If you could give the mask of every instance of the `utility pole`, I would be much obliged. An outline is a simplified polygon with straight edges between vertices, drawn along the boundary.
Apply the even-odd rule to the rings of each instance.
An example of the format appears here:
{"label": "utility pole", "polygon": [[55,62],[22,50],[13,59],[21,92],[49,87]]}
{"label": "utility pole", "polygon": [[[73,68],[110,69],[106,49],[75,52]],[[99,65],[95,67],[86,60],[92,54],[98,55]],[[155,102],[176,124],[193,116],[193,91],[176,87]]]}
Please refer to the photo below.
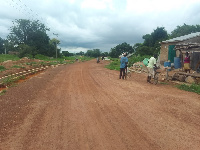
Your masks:
{"label": "utility pole", "polygon": [[[56,53],[56,60],[57,58],[57,43],[55,43]],[[54,36],[55,34],[58,38],[58,34],[53,33]]]}
{"label": "utility pole", "polygon": [[3,44],[5,51],[5,55],[6,53],[6,44],[3,43]]}

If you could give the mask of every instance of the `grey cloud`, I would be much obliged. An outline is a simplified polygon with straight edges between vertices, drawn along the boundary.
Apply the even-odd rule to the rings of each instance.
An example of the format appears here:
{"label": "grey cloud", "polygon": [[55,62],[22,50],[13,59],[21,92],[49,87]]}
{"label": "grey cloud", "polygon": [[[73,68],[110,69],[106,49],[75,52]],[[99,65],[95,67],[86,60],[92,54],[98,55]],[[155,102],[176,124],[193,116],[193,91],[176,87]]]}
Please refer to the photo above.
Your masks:
{"label": "grey cloud", "polygon": [[[56,38],[52,33],[58,33],[58,38],[61,42],[60,47],[64,48],[72,48],[73,50],[77,47],[79,48],[81,47],[87,49],[99,48],[102,51],[109,51],[113,47],[124,42],[132,45],[143,42],[142,36],[146,34],[150,34],[155,28],[163,26],[169,32],[176,28],[177,25],[182,25],[183,23],[190,24],[199,24],[200,16],[199,8],[200,6],[200,2],[195,2],[197,4],[188,6],[180,4],[175,10],[171,11],[164,11],[160,13],[156,11],[149,12],[145,12],[141,14],[130,12],[126,12],[126,7],[127,3],[123,0],[113,0],[112,7],[108,6],[106,9],[84,8],[81,6],[82,0],[75,0],[74,3],[71,3],[66,0],[61,0],[57,1],[53,0],[40,0],[30,1],[20,0],[23,2],[16,7],[20,8],[20,5],[24,7],[19,11],[16,8],[12,7],[8,4],[6,8],[0,8],[0,37],[5,36],[9,28],[12,24],[12,20],[20,18],[27,19],[31,18],[34,19],[38,19],[48,27],[50,28],[50,32],[47,34],[52,38]],[[12,3],[12,0],[7,0],[9,4]],[[12,14],[9,12],[12,11]]]}

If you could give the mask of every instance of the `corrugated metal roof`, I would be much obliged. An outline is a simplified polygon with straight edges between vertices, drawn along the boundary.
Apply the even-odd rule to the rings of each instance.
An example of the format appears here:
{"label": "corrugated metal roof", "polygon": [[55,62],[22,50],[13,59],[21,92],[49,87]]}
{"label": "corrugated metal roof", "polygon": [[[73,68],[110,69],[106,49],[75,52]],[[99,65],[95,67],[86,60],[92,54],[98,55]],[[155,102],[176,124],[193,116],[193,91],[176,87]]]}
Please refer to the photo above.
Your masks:
{"label": "corrugated metal roof", "polygon": [[193,33],[186,35],[182,36],[171,39],[170,40],[162,41],[162,43],[176,42],[179,42],[190,39],[195,37],[200,36],[200,32],[195,32],[197,33]]}

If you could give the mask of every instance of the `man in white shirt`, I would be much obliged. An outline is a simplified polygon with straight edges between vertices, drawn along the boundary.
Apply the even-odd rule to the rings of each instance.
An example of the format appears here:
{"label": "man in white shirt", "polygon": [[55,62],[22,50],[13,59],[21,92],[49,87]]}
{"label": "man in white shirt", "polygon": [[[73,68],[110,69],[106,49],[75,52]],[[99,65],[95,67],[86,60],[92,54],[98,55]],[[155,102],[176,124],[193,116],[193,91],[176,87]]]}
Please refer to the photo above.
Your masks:
{"label": "man in white shirt", "polygon": [[148,82],[150,82],[151,78],[152,75],[154,77],[155,72],[154,71],[154,67],[156,67],[156,58],[155,60],[156,55],[155,55],[149,59],[149,62],[147,67],[148,71],[147,83]]}

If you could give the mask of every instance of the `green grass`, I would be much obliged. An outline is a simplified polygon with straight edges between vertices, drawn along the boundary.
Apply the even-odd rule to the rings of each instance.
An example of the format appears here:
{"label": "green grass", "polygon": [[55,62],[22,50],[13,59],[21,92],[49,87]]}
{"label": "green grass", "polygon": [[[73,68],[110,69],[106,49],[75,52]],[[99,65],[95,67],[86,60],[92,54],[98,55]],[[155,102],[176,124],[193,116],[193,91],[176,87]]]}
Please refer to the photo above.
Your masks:
{"label": "green grass", "polygon": [[2,85],[4,86],[8,86],[8,87],[12,86],[15,82],[21,79],[23,80],[27,77],[23,76],[20,76],[16,78],[15,78],[12,76],[2,79]]}
{"label": "green grass", "polygon": [[6,92],[6,90],[2,90],[1,92],[0,90],[0,96],[5,94]]}
{"label": "green grass", "polygon": [[6,70],[6,68],[5,67],[0,65],[0,72]]}
{"label": "green grass", "polygon": [[177,85],[176,87],[182,90],[189,91],[190,92],[194,92],[198,94],[200,94],[200,85],[198,84],[187,85],[185,84],[180,84],[182,85]]}
{"label": "green grass", "polygon": [[105,68],[107,68],[111,70],[118,70],[119,72],[120,68],[120,59],[116,58],[112,58],[109,60],[111,60],[110,64],[105,66]]}
{"label": "green grass", "polygon": [[0,54],[0,62],[3,62],[9,60],[15,61],[20,59],[18,56],[6,54],[7,55],[3,54]]}

